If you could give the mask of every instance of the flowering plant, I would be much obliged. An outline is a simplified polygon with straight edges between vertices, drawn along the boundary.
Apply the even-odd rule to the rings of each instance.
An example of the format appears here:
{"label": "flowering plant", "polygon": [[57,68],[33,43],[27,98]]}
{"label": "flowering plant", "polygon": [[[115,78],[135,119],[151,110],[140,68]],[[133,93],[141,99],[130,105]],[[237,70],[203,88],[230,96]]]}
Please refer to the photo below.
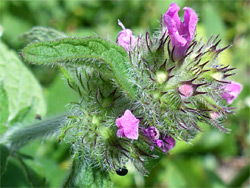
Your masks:
{"label": "flowering plant", "polygon": [[[176,140],[189,142],[198,132],[202,131],[199,126],[200,122],[204,122],[209,125],[217,127],[221,132],[229,132],[221,123],[232,112],[232,108],[228,106],[236,99],[241,90],[241,85],[231,80],[230,77],[234,68],[220,64],[217,60],[218,55],[230,46],[220,48],[218,38],[213,36],[204,44],[195,35],[198,17],[193,9],[185,7],[183,23],[178,15],[179,7],[173,2],[162,18],[159,31],[153,38],[148,31],[143,35],[136,36],[118,20],[118,24],[123,28],[118,35],[116,43],[96,37],[79,38],[69,37],[52,29],[47,34],[52,37],[44,38],[36,37],[37,33],[32,30],[27,34],[33,41],[24,48],[20,54],[24,60],[30,63],[41,65],[58,66],[63,74],[69,86],[79,94],[79,101],[71,104],[71,108],[68,114],[48,120],[38,125],[37,134],[29,135],[24,142],[48,134],[57,134],[59,142],[71,143],[73,152],[72,161],[72,171],[65,182],[65,186],[90,186],[90,181],[81,182],[82,177],[90,172],[98,175],[99,181],[105,184],[109,181],[109,173],[117,172],[121,176],[128,172],[122,167],[130,163],[143,175],[150,173],[146,167],[148,162],[159,157],[161,153],[168,153],[175,145]],[[35,130],[34,126],[20,129],[6,135],[3,140],[13,146],[20,147],[20,137]]]}

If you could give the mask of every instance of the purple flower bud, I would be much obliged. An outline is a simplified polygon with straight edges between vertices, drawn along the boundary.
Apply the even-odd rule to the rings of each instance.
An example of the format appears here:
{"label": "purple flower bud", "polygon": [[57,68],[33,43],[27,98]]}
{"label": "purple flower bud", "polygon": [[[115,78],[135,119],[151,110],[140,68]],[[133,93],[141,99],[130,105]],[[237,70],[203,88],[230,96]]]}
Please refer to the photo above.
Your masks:
{"label": "purple flower bud", "polygon": [[148,137],[150,140],[154,140],[159,139],[160,134],[159,133],[158,129],[155,127],[150,127],[146,129],[143,129],[143,131],[144,135]]}
{"label": "purple flower bud", "polygon": [[181,97],[185,99],[186,98],[190,97],[193,93],[193,87],[191,85],[187,84],[184,84],[178,87],[178,92],[180,93]]}
{"label": "purple flower bud", "polygon": [[152,143],[151,150],[155,149],[154,148],[154,144],[155,145],[159,147],[162,147],[163,141],[159,139],[155,140],[153,140]]}
{"label": "purple flower bud", "polygon": [[116,124],[118,127],[119,128],[117,132],[117,136],[120,137],[125,137],[129,139],[138,139],[138,131],[139,119],[138,119],[132,114],[130,110],[126,110],[123,116],[122,116],[116,120]]}
{"label": "purple flower bud", "polygon": [[158,139],[156,141],[155,139],[155,143],[158,147],[162,147],[163,141]]}
{"label": "purple flower bud", "polygon": [[160,138],[160,134],[158,129],[155,127],[150,127],[146,129],[143,129],[143,132],[146,137],[148,137],[151,142],[151,150],[153,150],[155,145],[161,148],[163,152],[166,152],[173,148],[175,144],[175,140],[170,136],[166,135],[164,135],[162,140],[158,139]]}
{"label": "purple flower bud", "polygon": [[164,16],[164,22],[168,30],[168,35],[169,33],[171,41],[173,48],[174,46],[174,59],[177,60],[181,59],[185,54],[187,49],[193,38],[195,33],[198,20],[198,18],[195,12],[195,11],[190,8],[186,7],[183,9],[185,10],[184,15],[184,23],[179,19],[178,13],[180,9],[177,4],[173,3],[172,3],[167,11]]}
{"label": "purple flower bud", "polygon": [[123,30],[119,32],[117,39],[117,44],[121,46],[128,52],[130,51],[130,47],[134,47],[136,44],[136,40],[137,40],[135,36],[132,35],[132,31],[130,29],[126,29],[122,23],[118,19],[118,23],[122,28]]}
{"label": "purple flower bud", "polygon": [[242,89],[242,88],[241,84],[240,84],[236,82],[231,82],[231,83],[226,85],[224,89],[224,93],[222,94],[222,98],[223,98],[228,102],[226,103],[231,104],[233,101],[234,100],[237,98]]}
{"label": "purple flower bud", "polygon": [[174,138],[170,137],[172,136],[166,135],[164,136],[163,137],[163,143],[161,149],[162,147],[163,152],[167,152],[175,146],[175,142]]}

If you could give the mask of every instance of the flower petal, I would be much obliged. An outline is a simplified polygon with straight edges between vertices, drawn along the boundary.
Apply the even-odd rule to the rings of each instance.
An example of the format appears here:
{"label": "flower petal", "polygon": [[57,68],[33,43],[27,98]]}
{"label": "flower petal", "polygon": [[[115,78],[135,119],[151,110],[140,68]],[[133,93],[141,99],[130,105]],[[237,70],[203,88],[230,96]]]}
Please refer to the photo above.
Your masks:
{"label": "flower petal", "polygon": [[[179,6],[175,3],[173,3],[169,6],[168,10],[164,16],[164,22],[168,29],[168,33],[170,34],[174,33],[180,29],[181,21],[178,15],[179,10],[180,10]],[[171,22],[169,21],[172,20]]]}
{"label": "flower petal", "polygon": [[197,24],[198,20],[198,18],[194,10],[190,8],[186,7],[183,9],[185,10],[184,15],[184,28],[186,32],[187,30],[187,36],[186,38],[189,43],[191,42],[195,34]]}
{"label": "flower petal", "polygon": [[185,10],[184,15],[184,23],[182,22],[181,21],[178,15],[178,11],[181,9],[174,3],[172,3],[169,7],[168,11],[165,13],[164,18],[164,22],[167,28],[168,32],[170,36],[172,46],[174,49],[174,53],[173,55],[175,60],[178,60],[182,58],[185,54],[187,49],[193,38],[195,34],[197,22],[198,22],[198,18],[195,12],[191,8],[185,7],[184,10]]}
{"label": "flower petal", "polygon": [[242,89],[242,88],[241,84],[240,84],[236,82],[231,82],[231,83],[226,85],[224,89],[224,93],[222,94],[222,98],[223,98],[228,102],[226,103],[231,104],[238,96]]}
{"label": "flower petal", "polygon": [[124,114],[119,118],[116,121],[116,123],[119,129],[118,128],[117,135],[119,137],[126,137],[130,139],[138,139],[138,133],[139,119],[138,119],[132,114],[130,110],[126,110]]}
{"label": "flower petal", "polygon": [[118,137],[125,137],[124,132],[124,130],[122,129],[118,129],[117,134]]}

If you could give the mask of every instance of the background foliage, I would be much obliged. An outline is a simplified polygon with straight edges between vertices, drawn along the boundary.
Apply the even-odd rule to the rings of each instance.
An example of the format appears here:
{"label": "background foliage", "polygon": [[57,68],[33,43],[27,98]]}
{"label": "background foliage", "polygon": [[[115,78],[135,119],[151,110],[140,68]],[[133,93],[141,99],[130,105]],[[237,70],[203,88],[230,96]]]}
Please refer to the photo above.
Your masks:
{"label": "background foliage", "polygon": [[[67,103],[77,101],[77,96],[64,82],[58,70],[51,68],[24,64],[17,55],[25,44],[18,36],[35,26],[41,26],[52,27],[68,34],[82,37],[87,36],[100,36],[115,41],[117,35],[121,28],[116,24],[119,18],[127,28],[131,28],[135,34],[144,33],[147,27],[152,34],[159,26],[160,15],[165,13],[172,1],[141,1],[137,0],[113,1],[94,0],[90,1],[52,0],[48,1],[0,1],[0,34],[3,29],[0,46],[1,53],[0,58],[0,134],[6,131],[4,113],[13,113],[13,121],[26,123],[35,120],[35,114],[39,114],[43,118],[52,116],[67,111]],[[197,37],[207,39],[213,34],[220,34],[224,45],[233,44],[231,48],[221,55],[220,60],[225,64],[231,64],[239,70],[234,79],[243,85],[243,91],[233,105],[236,109],[234,114],[225,122],[227,127],[232,129],[232,134],[224,134],[215,129],[203,126],[203,132],[193,140],[192,144],[178,142],[175,148],[157,164],[149,176],[145,178],[138,174],[131,166],[127,166],[129,173],[126,177],[120,177],[115,174],[111,175],[115,186],[124,187],[231,187],[249,186],[249,151],[250,139],[249,126],[250,104],[250,58],[249,53],[250,45],[250,17],[249,13],[250,1],[237,0],[223,1],[187,1],[175,0],[180,7],[188,6],[193,8],[199,15],[199,24],[197,28]],[[58,143],[57,138],[33,142],[22,148],[19,155],[26,156],[25,160],[8,157],[8,164],[0,182],[1,187],[35,187],[39,186],[58,187],[66,175],[70,162],[70,150],[68,145]],[[4,74],[15,75],[12,85],[21,88],[20,93],[3,89],[2,82]],[[9,151],[1,144],[1,174]],[[29,94],[25,94],[25,90],[34,90],[37,101],[30,99]],[[41,95],[40,86],[32,76],[31,71],[42,87],[43,96]],[[2,61],[9,61],[8,68],[2,66]],[[17,111],[6,112],[2,109],[10,109],[9,105]],[[37,108],[28,109],[34,103]],[[19,103],[18,108],[13,106]],[[12,97],[7,93],[12,92]],[[29,85],[25,84],[29,79]]]}

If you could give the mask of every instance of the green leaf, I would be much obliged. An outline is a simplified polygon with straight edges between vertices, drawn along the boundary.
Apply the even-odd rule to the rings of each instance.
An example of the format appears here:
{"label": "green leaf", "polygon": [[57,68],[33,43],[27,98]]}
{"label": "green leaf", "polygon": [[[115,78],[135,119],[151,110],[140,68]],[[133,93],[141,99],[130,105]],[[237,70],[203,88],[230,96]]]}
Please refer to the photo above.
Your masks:
{"label": "green leaf", "polygon": [[[35,119],[35,115],[38,114],[42,116],[45,115],[46,110],[45,101],[43,95],[42,90],[39,84],[35,78],[32,74],[23,64],[15,53],[7,48],[7,47],[4,43],[0,41],[0,81],[3,88],[1,90],[1,95],[5,96],[5,99],[1,99],[1,111],[5,111],[5,113],[9,112],[8,116],[8,120],[7,124],[15,123],[14,119],[19,121],[21,117],[21,119],[27,121]],[[8,107],[6,104],[2,107],[2,100],[8,100]],[[27,111],[27,108],[31,109]],[[28,113],[23,113],[26,111]],[[3,118],[6,119],[6,117]]]}
{"label": "green leaf", "polygon": [[[4,83],[0,82],[0,124],[1,130],[7,125],[5,125],[7,122],[9,114],[8,105],[8,97],[6,92],[3,86],[3,84]],[[4,132],[0,131],[0,135],[1,134]]]}
{"label": "green leaf", "polygon": [[64,188],[67,187],[89,187],[93,188],[106,187],[112,187],[112,183],[108,172],[103,170],[98,167],[95,167],[88,164],[82,159],[77,156],[79,155],[75,155],[73,161],[72,165],[71,170],[66,180],[63,185]]}
{"label": "green leaf", "polygon": [[20,158],[19,159],[19,160],[25,172],[27,179],[32,186],[33,187],[46,187],[46,180],[43,174],[43,171],[41,166],[37,163],[31,160],[25,160],[25,161]]}
{"label": "green leaf", "polygon": [[0,174],[1,176],[4,172],[7,164],[7,160],[10,153],[9,150],[5,145],[1,144],[0,145],[0,165],[1,163],[0,170]]}
{"label": "green leaf", "polygon": [[79,183],[80,187],[89,187],[93,188],[106,187],[112,187],[112,183],[110,179],[107,171],[105,172],[100,169],[97,167],[92,167],[89,165],[85,163],[83,167],[82,166],[81,176],[78,177],[77,182]]}
{"label": "green leaf", "polygon": [[22,166],[19,161],[15,158],[10,156],[8,159],[8,163],[6,167],[6,169],[2,176],[0,178],[1,179],[0,183],[0,187],[31,187],[31,186],[27,179],[25,175],[25,172]]}
{"label": "green leaf", "polygon": [[42,26],[33,27],[33,28],[27,32],[23,33],[19,38],[25,42],[27,43],[32,42],[45,41],[49,41],[54,40],[60,38],[66,37],[67,36],[63,33],[51,28],[41,27]]}
{"label": "green leaf", "polygon": [[89,66],[94,67],[106,72],[113,72],[109,75],[113,75],[117,83],[132,99],[136,98],[135,86],[130,82],[131,76],[129,73],[129,69],[131,69],[127,52],[120,46],[116,45],[116,44],[97,37],[90,37],[86,38],[64,38],[53,41],[42,42],[38,42],[30,44],[25,48],[23,49],[21,54],[25,61],[36,64],[43,65],[48,65],[63,64],[67,66],[71,66],[73,64],[77,64]]}
{"label": "green leaf", "polygon": [[15,118],[10,121],[10,124],[17,122],[23,122],[27,116],[31,109],[31,105],[26,107],[25,107],[21,109],[20,110],[16,115]]}

